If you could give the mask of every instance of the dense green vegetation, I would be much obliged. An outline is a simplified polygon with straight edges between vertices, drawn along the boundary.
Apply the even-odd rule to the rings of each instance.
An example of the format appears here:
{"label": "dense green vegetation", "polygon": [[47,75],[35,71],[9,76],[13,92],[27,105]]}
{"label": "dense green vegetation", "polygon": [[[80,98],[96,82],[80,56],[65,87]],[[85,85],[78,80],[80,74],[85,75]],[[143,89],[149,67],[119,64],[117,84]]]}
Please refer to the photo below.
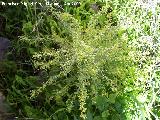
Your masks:
{"label": "dense green vegetation", "polygon": [[141,5],[138,1],[131,0],[127,1],[119,0],[106,1],[100,0],[83,0],[77,5],[72,4],[69,6],[63,4],[66,2],[74,2],[70,0],[65,0],[60,2],[61,6],[49,6],[45,5],[44,1],[38,1],[44,4],[43,7],[34,5],[2,6],[3,10],[0,14],[1,19],[3,19],[3,29],[0,34],[1,36],[8,37],[12,43],[12,47],[7,54],[7,59],[1,62],[0,70],[1,86],[2,91],[6,97],[6,100],[11,107],[11,112],[14,112],[17,118],[30,118],[36,120],[125,120],[156,120],[160,119],[160,84],[159,80],[160,76],[159,65],[160,60],[159,45],[159,15],[158,10],[160,10],[158,3],[155,2]]}

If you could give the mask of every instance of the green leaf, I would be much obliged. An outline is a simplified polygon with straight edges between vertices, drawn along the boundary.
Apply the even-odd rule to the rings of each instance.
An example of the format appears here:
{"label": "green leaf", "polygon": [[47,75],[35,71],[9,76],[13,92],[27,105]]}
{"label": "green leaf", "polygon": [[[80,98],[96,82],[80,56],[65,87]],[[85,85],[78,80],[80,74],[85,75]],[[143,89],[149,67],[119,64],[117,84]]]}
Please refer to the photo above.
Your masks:
{"label": "green leaf", "polygon": [[95,116],[93,120],[102,120],[104,119],[100,116]]}
{"label": "green leaf", "polygon": [[89,109],[87,112],[87,116],[86,120],[93,120],[93,114]]}
{"label": "green leaf", "polygon": [[100,96],[96,97],[96,105],[100,111],[103,111],[108,108],[109,102],[108,104],[108,99],[104,96]]}
{"label": "green leaf", "polygon": [[25,80],[21,77],[17,75],[15,75],[16,82],[21,85],[25,85],[24,86],[26,85]]}
{"label": "green leaf", "polygon": [[114,104],[115,102],[116,96],[118,95],[114,94],[110,94],[109,97],[109,102]]}
{"label": "green leaf", "polygon": [[109,115],[109,111],[108,110],[103,112],[102,111],[102,116],[103,118],[107,118]]}

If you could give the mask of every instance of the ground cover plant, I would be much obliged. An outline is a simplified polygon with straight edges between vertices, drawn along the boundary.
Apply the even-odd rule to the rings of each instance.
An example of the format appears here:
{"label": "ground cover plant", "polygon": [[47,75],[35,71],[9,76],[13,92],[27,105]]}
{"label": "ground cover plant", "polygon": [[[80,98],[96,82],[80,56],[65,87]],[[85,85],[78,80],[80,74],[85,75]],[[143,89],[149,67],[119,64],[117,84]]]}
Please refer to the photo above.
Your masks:
{"label": "ground cover plant", "polygon": [[[126,1],[112,0],[114,1],[88,0],[79,2],[82,4],[75,6],[66,6],[62,3],[74,1],[61,1],[62,6],[43,6],[43,9],[36,9],[37,6],[27,5],[25,9],[25,16],[20,17],[22,20],[21,35],[13,40],[14,52],[14,58],[12,50],[8,54],[8,60],[3,61],[2,66],[0,70],[1,78],[4,82],[1,83],[3,87],[7,102],[11,105],[13,111],[18,119],[24,118],[48,120],[142,120],[160,119],[159,104],[160,101],[159,96],[159,29],[158,25],[159,23],[159,3],[153,0],[152,3],[132,0]],[[11,33],[9,28],[7,34]],[[12,22],[7,23],[12,25]],[[7,13],[5,17],[7,18]]]}

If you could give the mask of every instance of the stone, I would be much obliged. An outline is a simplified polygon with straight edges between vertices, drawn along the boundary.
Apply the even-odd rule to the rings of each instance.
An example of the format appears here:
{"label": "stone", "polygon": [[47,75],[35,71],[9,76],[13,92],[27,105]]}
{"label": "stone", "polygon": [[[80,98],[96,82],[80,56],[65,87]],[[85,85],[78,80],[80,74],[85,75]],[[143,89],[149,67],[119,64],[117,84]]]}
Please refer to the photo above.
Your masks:
{"label": "stone", "polygon": [[[10,107],[6,102],[5,104],[5,97],[1,91],[0,92],[0,120],[6,120],[13,114],[8,113],[8,111]],[[7,51],[11,44],[10,40],[6,38],[2,37],[0,37],[0,75],[1,73],[1,69],[3,69],[1,62],[2,60],[2,63],[5,58],[5,55]]]}
{"label": "stone", "polygon": [[11,45],[11,43],[9,39],[2,37],[0,37],[0,60],[1,62],[4,58],[5,60],[5,54],[8,49]]}

